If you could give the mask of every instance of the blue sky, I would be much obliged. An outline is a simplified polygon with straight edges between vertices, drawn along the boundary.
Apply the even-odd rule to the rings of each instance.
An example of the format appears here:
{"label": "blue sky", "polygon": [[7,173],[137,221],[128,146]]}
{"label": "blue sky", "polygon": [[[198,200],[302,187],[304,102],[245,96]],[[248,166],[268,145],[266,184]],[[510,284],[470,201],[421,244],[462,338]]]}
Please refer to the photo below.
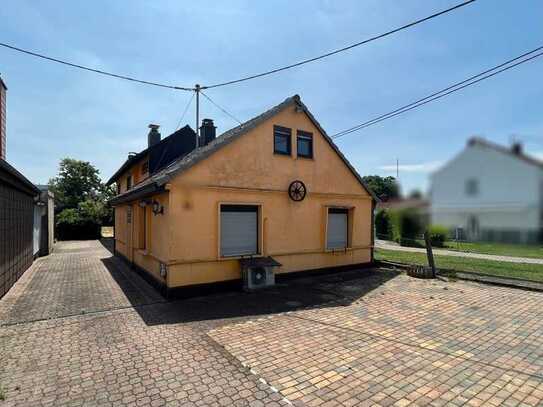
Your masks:
{"label": "blue sky", "polygon": [[[43,2],[14,0],[2,2],[0,10],[0,41],[93,67],[146,79],[189,86],[227,80],[297,61],[377,34],[461,2],[448,0],[284,1],[240,1],[218,2],[143,1]],[[355,125],[543,44],[543,1],[479,0],[472,5],[390,37],[321,61],[268,77],[208,91],[208,95],[243,121],[297,92],[330,134]],[[8,87],[8,160],[35,183],[44,183],[56,173],[60,158],[71,157],[92,162],[106,180],[124,160],[128,152],[145,148],[148,123],[160,123],[163,137],[175,129],[190,94],[112,79],[43,61],[0,48],[0,72]],[[527,151],[543,157],[542,71],[543,57],[446,98],[338,140],[338,145],[361,174],[395,175],[396,157],[400,162],[400,179],[404,191],[427,188],[427,173],[457,153],[474,133],[508,145],[512,136],[525,142]],[[214,118],[220,133],[237,124],[203,99],[201,116]],[[194,112],[190,110],[184,121],[194,127]]]}

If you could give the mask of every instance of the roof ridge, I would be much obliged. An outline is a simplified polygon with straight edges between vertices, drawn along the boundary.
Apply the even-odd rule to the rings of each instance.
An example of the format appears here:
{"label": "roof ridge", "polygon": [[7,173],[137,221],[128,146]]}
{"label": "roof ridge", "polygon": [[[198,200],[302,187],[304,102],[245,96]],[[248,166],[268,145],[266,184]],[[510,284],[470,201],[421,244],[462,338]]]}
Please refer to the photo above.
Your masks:
{"label": "roof ridge", "polygon": [[513,157],[524,161],[530,164],[538,166],[543,168],[543,161],[533,156],[527,154],[523,152],[516,153],[506,146],[487,139],[481,136],[472,136],[468,141],[468,146],[472,146],[477,144],[482,145]]}
{"label": "roof ridge", "polygon": [[[139,184],[137,188],[142,188],[150,184],[161,186],[169,181],[176,174],[189,168],[206,159],[216,151],[235,140],[260,124],[264,121],[274,116],[287,107],[293,104],[297,104],[312,122],[339,157],[374,201],[379,202],[378,198],[365,183],[362,178],[328,135],[303,102],[298,94],[294,94],[283,101],[249,120],[224,132],[206,145],[201,147],[196,148],[187,154],[178,158],[168,165]],[[121,202],[116,199],[125,197],[119,196],[112,201]],[[128,192],[135,193],[135,188]]]}

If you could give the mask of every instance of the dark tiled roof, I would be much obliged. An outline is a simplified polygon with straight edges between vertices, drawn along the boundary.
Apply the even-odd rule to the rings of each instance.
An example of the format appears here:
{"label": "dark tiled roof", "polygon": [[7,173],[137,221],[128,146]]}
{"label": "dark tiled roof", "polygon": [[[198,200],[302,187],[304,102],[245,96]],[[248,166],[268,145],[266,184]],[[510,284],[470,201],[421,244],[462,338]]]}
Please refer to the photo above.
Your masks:
{"label": "dark tiled roof", "polygon": [[185,155],[190,151],[194,149],[196,135],[194,131],[191,127],[187,125],[161,140],[160,142],[153,146],[145,149],[138,153],[128,158],[115,173],[111,176],[105,185],[109,185],[116,181],[122,174],[142,159],[148,155],[150,156],[150,165],[149,169],[152,174],[167,165],[180,156]]}
{"label": "dark tiled roof", "polygon": [[468,140],[468,145],[471,146],[477,145],[492,149],[494,150],[513,157],[533,165],[543,168],[543,162],[533,157],[527,155],[522,152],[517,153],[510,148],[491,142],[483,138],[479,137],[473,137]]}
{"label": "dark tiled roof", "polygon": [[208,144],[193,151],[185,156],[180,158],[137,185],[133,189],[118,196],[112,200],[112,204],[126,202],[125,196],[140,188],[144,188],[150,184],[155,184],[160,187],[165,184],[176,175],[190,168],[196,164],[210,156],[220,149],[259,125],[266,120],[274,116],[286,108],[295,105],[301,108],[308,116],[313,123],[319,130],[332,148],[339,156],[366,191],[371,195],[374,200],[378,202],[379,200],[371,190],[366,186],[361,177],[320,125],[308,109],[301,101],[299,95],[295,95],[286,99],[281,103],[240,125],[225,132]]}

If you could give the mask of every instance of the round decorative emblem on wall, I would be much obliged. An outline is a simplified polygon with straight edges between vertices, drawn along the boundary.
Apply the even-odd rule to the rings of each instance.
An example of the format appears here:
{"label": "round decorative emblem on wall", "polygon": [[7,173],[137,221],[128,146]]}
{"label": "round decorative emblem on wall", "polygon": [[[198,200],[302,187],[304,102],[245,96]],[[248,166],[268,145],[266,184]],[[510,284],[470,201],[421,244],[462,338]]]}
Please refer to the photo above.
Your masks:
{"label": "round decorative emblem on wall", "polygon": [[307,194],[307,190],[305,185],[302,181],[296,180],[289,185],[288,192],[291,199],[298,202],[303,200]]}

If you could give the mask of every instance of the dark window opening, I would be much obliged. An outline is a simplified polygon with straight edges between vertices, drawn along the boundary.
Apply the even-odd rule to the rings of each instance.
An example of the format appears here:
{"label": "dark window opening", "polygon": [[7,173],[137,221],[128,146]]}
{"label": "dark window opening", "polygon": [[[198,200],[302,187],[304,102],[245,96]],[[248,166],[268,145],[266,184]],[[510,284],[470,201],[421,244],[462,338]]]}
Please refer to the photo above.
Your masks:
{"label": "dark window opening", "polygon": [[477,179],[467,179],[465,186],[466,195],[470,196],[474,196],[478,195],[479,191],[479,184]]}
{"label": "dark window opening", "polygon": [[279,154],[287,155],[291,155],[291,129],[280,126],[274,126],[274,153]]}
{"label": "dark window opening", "polygon": [[304,158],[313,158],[313,137],[311,133],[306,132],[298,130],[297,135],[297,156]]}
{"label": "dark window opening", "polygon": [[146,161],[142,164],[141,169],[141,173],[143,174],[147,174],[149,171],[149,163],[150,162]]}
{"label": "dark window opening", "polygon": [[128,176],[126,180],[126,189],[127,191],[131,189],[132,187],[132,176]]}

